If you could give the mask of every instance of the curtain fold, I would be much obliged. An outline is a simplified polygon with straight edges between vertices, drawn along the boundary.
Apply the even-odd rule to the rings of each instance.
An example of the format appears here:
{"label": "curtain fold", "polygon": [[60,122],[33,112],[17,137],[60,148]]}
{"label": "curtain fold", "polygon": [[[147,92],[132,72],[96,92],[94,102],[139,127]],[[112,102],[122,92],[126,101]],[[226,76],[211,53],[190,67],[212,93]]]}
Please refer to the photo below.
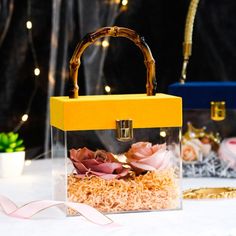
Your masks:
{"label": "curtain fold", "polygon": [[[99,0],[92,0],[88,1],[84,0],[76,0],[72,1],[60,0],[52,0],[52,20],[51,43],[49,67],[48,80],[48,91],[47,96],[49,101],[50,97],[56,95],[64,95],[66,83],[69,74],[68,69],[69,61],[76,44],[79,42],[84,35],[101,27],[113,25],[118,11],[118,5],[115,1]],[[93,45],[87,49],[82,58],[84,73],[82,82],[81,76],[78,80],[79,86],[83,83],[85,87],[85,94],[102,94],[104,89],[104,81],[103,70],[105,58],[107,51],[99,43],[99,46]],[[45,127],[45,143],[44,145],[45,153],[49,153],[50,145],[49,103],[48,101],[47,110],[47,115]]]}

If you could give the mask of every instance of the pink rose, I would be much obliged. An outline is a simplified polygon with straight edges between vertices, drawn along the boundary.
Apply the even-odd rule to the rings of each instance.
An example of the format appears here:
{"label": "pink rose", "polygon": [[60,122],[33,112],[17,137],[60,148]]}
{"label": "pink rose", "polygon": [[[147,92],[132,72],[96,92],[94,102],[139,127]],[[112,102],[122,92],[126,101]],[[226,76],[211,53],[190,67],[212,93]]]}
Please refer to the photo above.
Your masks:
{"label": "pink rose", "polygon": [[136,172],[139,173],[144,171],[161,170],[168,168],[171,164],[172,152],[166,149],[166,144],[160,144],[153,145],[149,142],[138,142],[133,144],[127,153],[125,154],[127,158],[127,162],[131,165]]}
{"label": "pink rose", "polygon": [[220,159],[226,162],[230,168],[234,169],[235,172],[236,168],[236,137],[234,137],[230,138],[224,139],[220,145],[219,152],[218,150],[219,158]]}
{"label": "pink rose", "polygon": [[185,140],[183,141],[182,150],[182,158],[183,160],[188,162],[197,161],[202,161],[203,157],[204,157],[208,156],[211,150],[211,145],[208,143],[204,143],[198,139],[192,139],[190,140]]}
{"label": "pink rose", "polygon": [[123,177],[127,175],[129,170],[128,168],[124,168],[122,164],[117,162],[113,155],[110,153],[102,150],[98,150],[94,152],[84,147],[84,148],[76,150],[77,149],[71,149],[70,152],[70,158],[74,166],[79,177],[84,177],[89,175],[93,175],[98,176],[104,179],[111,179]]}
{"label": "pink rose", "polygon": [[200,160],[202,160],[201,142],[199,139],[198,139],[191,139],[193,140],[186,141],[182,146],[182,159],[185,161],[190,162]]}

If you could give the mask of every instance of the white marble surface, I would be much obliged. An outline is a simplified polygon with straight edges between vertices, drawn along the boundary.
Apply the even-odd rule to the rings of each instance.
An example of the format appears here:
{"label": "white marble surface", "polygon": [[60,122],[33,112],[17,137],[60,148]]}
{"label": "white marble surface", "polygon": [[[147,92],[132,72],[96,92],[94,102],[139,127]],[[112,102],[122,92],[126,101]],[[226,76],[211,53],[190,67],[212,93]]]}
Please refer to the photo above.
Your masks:
{"label": "white marble surface", "polygon": [[[24,236],[53,235],[60,236],[71,235],[69,236],[79,235],[83,236],[88,235],[130,235],[134,236],[149,235],[157,235],[164,236],[168,235],[195,236],[231,236],[236,235],[236,199],[230,200],[219,200],[183,201],[183,210],[173,211],[135,213],[117,214],[108,216],[121,226],[112,228],[98,226],[91,223],[80,217],[70,217],[64,218],[61,213],[57,208],[52,208],[44,211],[28,220],[17,219],[9,217],[0,212],[0,236],[10,235],[17,236]],[[51,181],[51,160],[39,160],[32,162],[31,166],[26,166],[23,175],[17,178],[0,179],[0,194],[5,195],[20,205],[34,200],[45,199],[51,199],[52,184]],[[236,187],[236,179],[231,179],[200,178],[198,179],[183,179],[183,189],[199,187],[228,186]]]}

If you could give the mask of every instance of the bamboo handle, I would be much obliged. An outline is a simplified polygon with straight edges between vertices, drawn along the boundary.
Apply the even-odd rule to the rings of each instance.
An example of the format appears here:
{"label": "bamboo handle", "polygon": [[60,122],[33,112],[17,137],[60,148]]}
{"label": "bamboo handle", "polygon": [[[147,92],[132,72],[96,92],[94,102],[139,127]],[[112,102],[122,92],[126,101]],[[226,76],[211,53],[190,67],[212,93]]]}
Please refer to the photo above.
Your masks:
{"label": "bamboo handle", "polygon": [[135,43],[141,50],[144,56],[144,63],[146,67],[147,73],[146,92],[148,96],[155,95],[156,86],[155,67],[155,62],[151,52],[147,44],[145,43],[144,38],[140,37],[136,32],[130,29],[121,27],[113,26],[115,27],[107,27],[101,28],[94,32],[87,34],[77,46],[70,61],[70,84],[72,87],[69,92],[69,98],[76,98],[80,95],[78,94],[79,88],[77,82],[78,72],[81,62],[80,58],[87,47],[94,43],[98,39],[109,36],[114,37],[124,37],[129,39]]}

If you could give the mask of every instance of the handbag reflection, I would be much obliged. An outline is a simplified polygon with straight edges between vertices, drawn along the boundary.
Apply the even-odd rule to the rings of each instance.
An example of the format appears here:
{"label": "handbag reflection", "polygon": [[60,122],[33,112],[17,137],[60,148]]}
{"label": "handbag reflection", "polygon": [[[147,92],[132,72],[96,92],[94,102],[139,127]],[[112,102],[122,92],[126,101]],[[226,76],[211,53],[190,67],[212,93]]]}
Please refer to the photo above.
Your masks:
{"label": "handbag reflection", "polygon": [[184,119],[183,128],[182,153],[183,163],[183,175],[187,177],[236,177],[236,127],[236,92],[236,82],[186,82],[186,75],[187,67],[192,50],[192,42],[193,26],[199,0],[191,0],[186,20],[183,48],[183,66],[180,81],[169,86],[169,93],[183,98]]}

